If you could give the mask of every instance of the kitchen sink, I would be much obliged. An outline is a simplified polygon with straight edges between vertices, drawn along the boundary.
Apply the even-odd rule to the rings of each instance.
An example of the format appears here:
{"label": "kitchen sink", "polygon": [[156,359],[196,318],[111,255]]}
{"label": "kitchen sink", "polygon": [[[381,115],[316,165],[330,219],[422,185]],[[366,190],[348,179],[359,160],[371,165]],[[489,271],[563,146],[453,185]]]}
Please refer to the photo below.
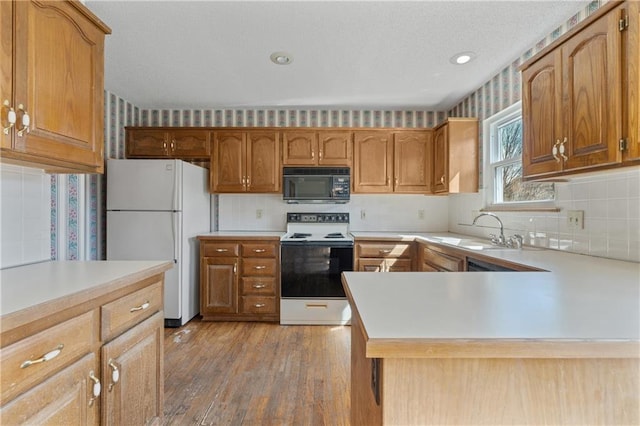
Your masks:
{"label": "kitchen sink", "polygon": [[429,237],[430,240],[437,242],[462,248],[470,250],[517,250],[519,249],[503,246],[497,246],[486,240],[471,238],[440,237]]}

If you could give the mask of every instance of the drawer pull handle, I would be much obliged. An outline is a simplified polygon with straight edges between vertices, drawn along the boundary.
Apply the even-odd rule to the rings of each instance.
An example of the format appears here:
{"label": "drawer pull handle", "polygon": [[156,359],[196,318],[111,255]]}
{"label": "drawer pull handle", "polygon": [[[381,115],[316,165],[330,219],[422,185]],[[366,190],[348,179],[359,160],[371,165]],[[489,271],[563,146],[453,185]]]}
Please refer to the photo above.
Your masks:
{"label": "drawer pull handle", "polygon": [[387,254],[391,253],[392,250],[390,249],[381,249],[380,248],[379,253],[383,254]]}
{"label": "drawer pull handle", "polygon": [[221,253],[226,252],[228,252],[228,249],[222,248],[217,248],[216,251],[217,252]]}
{"label": "drawer pull handle", "polygon": [[109,392],[111,392],[115,384],[119,382],[119,369],[118,367],[113,360],[114,359],[110,359],[108,363],[108,366],[112,369],[111,378],[112,383],[110,383],[108,388]]}
{"label": "drawer pull handle", "polygon": [[257,289],[261,289],[266,287],[266,285],[264,284],[255,284],[254,283],[253,288]]}
{"label": "drawer pull handle", "polygon": [[32,365],[49,361],[57,357],[61,352],[64,347],[64,344],[59,344],[55,349],[51,351],[46,353],[39,358],[34,360],[28,360],[23,362],[20,366],[21,370],[22,369],[26,368]]}
{"label": "drawer pull handle", "polygon": [[7,126],[3,126],[3,132],[5,135],[9,135],[9,130],[15,125],[16,121],[16,114],[14,110],[10,105],[9,100],[5,100],[3,104],[3,109],[6,108],[8,109],[7,114]]}
{"label": "drawer pull handle", "polygon": [[266,249],[254,249],[253,251],[256,253],[262,253],[266,252]]}
{"label": "drawer pull handle", "polygon": [[258,303],[253,306],[256,308],[261,308],[266,306],[266,304],[262,303]]}
{"label": "drawer pull handle", "polygon": [[90,371],[89,375],[89,379],[93,382],[92,389],[92,396],[89,401],[89,406],[92,407],[94,403],[95,400],[100,396],[101,392],[101,385],[100,380],[96,377],[95,376],[93,371]]}
{"label": "drawer pull handle", "polygon": [[150,304],[149,301],[145,301],[142,305],[135,307],[131,308],[130,311],[132,313],[138,311],[144,310],[148,308],[149,308]]}
{"label": "drawer pull handle", "polygon": [[318,308],[327,309],[328,307],[328,305],[326,304],[306,304],[305,306],[308,308]]}
{"label": "drawer pull handle", "polygon": [[266,266],[260,265],[259,266],[255,266],[254,269],[259,270],[267,269],[266,268]]}

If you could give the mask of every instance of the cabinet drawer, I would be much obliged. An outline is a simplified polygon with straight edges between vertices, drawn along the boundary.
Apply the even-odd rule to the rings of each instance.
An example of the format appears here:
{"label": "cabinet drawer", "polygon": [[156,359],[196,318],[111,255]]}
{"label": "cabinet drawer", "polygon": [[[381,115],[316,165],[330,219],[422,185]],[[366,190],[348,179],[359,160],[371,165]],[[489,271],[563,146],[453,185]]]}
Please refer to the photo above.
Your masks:
{"label": "cabinet drawer", "polygon": [[356,243],[357,257],[382,258],[392,257],[395,258],[412,258],[412,243]]}
{"label": "cabinet drawer", "polygon": [[242,243],[242,257],[265,257],[276,258],[276,245],[272,244],[250,244]]}
{"label": "cabinet drawer", "polygon": [[427,247],[422,247],[422,255],[423,263],[428,263],[438,268],[443,269],[449,271],[461,271],[463,268],[463,259],[448,255],[431,249]]}
{"label": "cabinet drawer", "polygon": [[242,296],[241,303],[240,312],[250,314],[276,314],[276,298],[267,296]]}
{"label": "cabinet drawer", "polygon": [[137,291],[105,305],[101,307],[102,319],[102,323],[101,336],[103,341],[109,340],[113,337],[130,328],[162,309],[163,305],[162,290],[162,280],[152,285]]}
{"label": "cabinet drawer", "polygon": [[4,404],[26,390],[32,387],[70,363],[92,351],[92,347],[97,340],[96,332],[98,320],[97,310],[94,310],[68,320],[13,344],[0,350],[0,365],[2,365],[0,396],[0,406]]}
{"label": "cabinet drawer", "polygon": [[274,276],[276,272],[276,260],[268,258],[242,258],[242,275],[247,276]]}
{"label": "cabinet drawer", "polygon": [[239,254],[239,244],[235,243],[216,243],[208,242],[204,244],[201,256],[206,257],[218,257],[222,256],[229,257],[237,257]]}
{"label": "cabinet drawer", "polygon": [[276,282],[275,278],[271,277],[242,277],[241,280],[241,295],[260,295],[275,296],[276,292]]}

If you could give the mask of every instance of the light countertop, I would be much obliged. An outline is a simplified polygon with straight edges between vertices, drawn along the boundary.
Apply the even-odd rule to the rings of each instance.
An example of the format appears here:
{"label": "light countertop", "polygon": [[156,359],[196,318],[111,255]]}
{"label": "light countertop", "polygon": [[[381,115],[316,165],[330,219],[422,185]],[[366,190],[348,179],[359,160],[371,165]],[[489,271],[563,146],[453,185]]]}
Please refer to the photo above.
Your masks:
{"label": "light countertop", "polygon": [[220,239],[224,238],[235,239],[280,239],[280,237],[286,233],[283,231],[215,231],[206,234],[202,234],[198,235],[198,239]]}
{"label": "light countertop", "polygon": [[[367,356],[375,357],[396,356],[468,356],[472,352],[477,356],[497,357],[510,356],[574,356],[589,354],[593,356],[640,356],[640,264],[548,250],[526,248],[522,250],[505,249],[465,250],[467,254],[497,258],[545,270],[550,272],[455,272],[441,273],[419,272],[383,273],[344,272],[344,280],[352,308],[360,317],[367,337]],[[367,233],[353,232],[356,239],[420,241],[441,242],[433,236],[455,236],[455,234]]]}
{"label": "light countertop", "polygon": [[4,328],[4,320],[14,313],[29,308],[36,308],[37,315],[46,315],[48,305],[67,298],[70,306],[74,303],[82,303],[82,297],[97,297],[101,294],[116,290],[134,280],[139,280],[164,272],[174,266],[172,262],[164,261],[50,261],[0,270],[0,313]]}

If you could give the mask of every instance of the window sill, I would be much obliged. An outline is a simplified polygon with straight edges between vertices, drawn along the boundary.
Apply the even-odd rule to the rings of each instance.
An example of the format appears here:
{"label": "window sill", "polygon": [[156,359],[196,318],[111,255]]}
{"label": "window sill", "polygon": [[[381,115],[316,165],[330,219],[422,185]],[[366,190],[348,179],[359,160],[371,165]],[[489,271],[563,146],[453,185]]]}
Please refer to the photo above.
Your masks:
{"label": "window sill", "polygon": [[513,205],[488,205],[478,211],[483,212],[560,212],[561,208],[554,206],[548,206],[537,204],[528,205],[524,204],[515,204]]}

